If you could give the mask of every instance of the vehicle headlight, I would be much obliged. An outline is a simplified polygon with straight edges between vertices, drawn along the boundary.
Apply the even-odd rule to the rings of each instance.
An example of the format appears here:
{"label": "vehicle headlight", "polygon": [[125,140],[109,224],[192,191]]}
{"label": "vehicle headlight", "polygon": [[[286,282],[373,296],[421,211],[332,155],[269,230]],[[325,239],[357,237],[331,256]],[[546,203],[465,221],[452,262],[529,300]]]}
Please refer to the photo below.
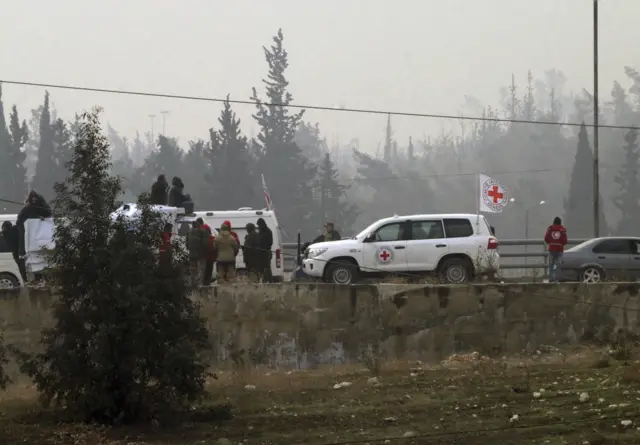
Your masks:
{"label": "vehicle headlight", "polygon": [[315,258],[321,255],[327,251],[329,249],[325,248],[311,248],[310,250],[309,248],[308,258]]}

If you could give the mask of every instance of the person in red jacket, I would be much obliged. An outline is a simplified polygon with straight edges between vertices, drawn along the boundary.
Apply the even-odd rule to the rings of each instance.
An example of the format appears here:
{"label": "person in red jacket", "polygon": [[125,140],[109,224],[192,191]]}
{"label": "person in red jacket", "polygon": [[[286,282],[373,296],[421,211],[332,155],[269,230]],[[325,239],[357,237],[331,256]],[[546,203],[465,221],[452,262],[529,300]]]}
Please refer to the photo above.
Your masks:
{"label": "person in red jacket", "polygon": [[203,285],[207,286],[211,285],[213,272],[213,268],[216,258],[214,246],[214,237],[211,229],[208,225],[203,223],[202,228],[208,231],[209,235],[209,249],[206,257],[205,266],[204,276],[203,281]]}
{"label": "person in red jacket", "polygon": [[[238,244],[240,246],[241,244],[238,236],[237,233],[231,230],[230,230],[230,234],[231,234]],[[227,220],[222,223],[227,226],[231,229],[232,227],[231,222]]]}
{"label": "person in red jacket", "polygon": [[564,247],[568,242],[566,230],[562,223],[561,219],[559,217],[555,217],[552,225],[548,227],[545,234],[544,241],[547,246],[548,254],[548,276],[550,282],[556,281],[556,272],[557,265],[564,251]]}

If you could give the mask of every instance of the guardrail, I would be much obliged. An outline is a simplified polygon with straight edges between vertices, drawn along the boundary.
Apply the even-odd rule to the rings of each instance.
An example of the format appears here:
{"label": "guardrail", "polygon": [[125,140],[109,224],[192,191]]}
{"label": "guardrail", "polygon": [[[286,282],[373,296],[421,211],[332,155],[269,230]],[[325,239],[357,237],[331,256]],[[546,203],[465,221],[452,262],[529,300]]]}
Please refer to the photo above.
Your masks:
{"label": "guardrail", "polygon": [[[525,275],[537,272],[537,269],[543,269],[541,274],[546,275],[547,257],[543,240],[538,240],[509,239],[499,241],[500,266],[501,270],[521,270],[524,272],[519,275]],[[285,272],[290,272],[294,270],[297,254],[297,243],[283,243],[283,261]],[[569,241],[568,246],[573,246],[582,243],[588,239],[573,239]],[[525,270],[529,270],[528,274]]]}

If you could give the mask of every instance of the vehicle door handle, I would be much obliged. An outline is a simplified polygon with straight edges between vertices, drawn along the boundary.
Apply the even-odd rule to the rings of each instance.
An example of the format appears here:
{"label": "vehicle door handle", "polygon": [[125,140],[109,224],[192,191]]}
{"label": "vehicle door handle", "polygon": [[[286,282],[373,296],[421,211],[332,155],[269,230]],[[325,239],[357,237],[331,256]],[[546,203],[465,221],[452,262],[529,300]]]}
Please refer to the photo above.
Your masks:
{"label": "vehicle door handle", "polygon": [[401,250],[401,249],[405,249],[405,246],[394,246],[394,249]]}
{"label": "vehicle door handle", "polygon": [[640,257],[634,257],[634,260],[640,260]]}
{"label": "vehicle door handle", "polygon": [[438,244],[434,247],[439,248],[447,247],[446,246],[446,244]]}
{"label": "vehicle door handle", "polygon": [[599,256],[596,258],[601,259],[606,259],[606,257],[604,256]]}

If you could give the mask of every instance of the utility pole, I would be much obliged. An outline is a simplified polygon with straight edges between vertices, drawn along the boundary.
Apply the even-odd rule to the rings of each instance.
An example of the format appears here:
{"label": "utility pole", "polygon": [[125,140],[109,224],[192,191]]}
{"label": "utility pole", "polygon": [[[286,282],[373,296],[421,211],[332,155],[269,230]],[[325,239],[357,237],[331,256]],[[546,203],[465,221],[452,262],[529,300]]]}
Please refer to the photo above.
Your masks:
{"label": "utility pole", "polygon": [[599,223],[600,206],[599,199],[599,100],[598,51],[598,30],[599,26],[598,19],[598,0],[593,0],[593,66],[594,98],[594,141],[593,170],[594,218],[594,237],[599,237],[600,228]]}
{"label": "utility pole", "polygon": [[167,116],[170,112],[171,111],[163,110],[159,112],[162,114],[162,136],[166,136],[165,129],[166,131],[166,120]]}
{"label": "utility pole", "polygon": [[156,115],[154,114],[149,114],[148,117],[150,118],[151,124],[151,139],[153,144],[155,145],[155,119]]}

